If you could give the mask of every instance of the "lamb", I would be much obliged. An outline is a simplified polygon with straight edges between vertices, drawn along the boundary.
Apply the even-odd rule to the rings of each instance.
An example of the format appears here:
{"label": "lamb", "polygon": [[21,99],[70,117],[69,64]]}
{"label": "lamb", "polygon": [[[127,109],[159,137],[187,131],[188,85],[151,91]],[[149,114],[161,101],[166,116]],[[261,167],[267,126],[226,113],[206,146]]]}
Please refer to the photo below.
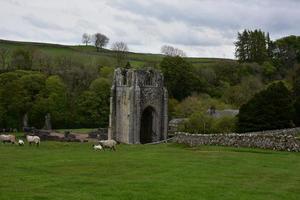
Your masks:
{"label": "lamb", "polygon": [[31,143],[35,143],[38,147],[40,143],[40,137],[37,136],[33,136],[27,135],[26,138],[29,144],[31,145]]}
{"label": "lamb", "polygon": [[93,145],[94,150],[102,150],[103,149],[101,145],[100,144],[98,145]]}
{"label": "lamb", "polygon": [[104,151],[107,147],[108,148],[111,150],[112,150],[116,151],[116,147],[117,143],[115,140],[101,140],[100,139],[99,144],[103,147]]}
{"label": "lamb", "polygon": [[16,143],[16,139],[14,135],[9,135],[1,134],[0,137],[0,141],[2,141],[4,143],[8,142],[14,144]]}
{"label": "lamb", "polygon": [[24,146],[24,141],[20,139],[18,141],[18,145],[20,146]]}

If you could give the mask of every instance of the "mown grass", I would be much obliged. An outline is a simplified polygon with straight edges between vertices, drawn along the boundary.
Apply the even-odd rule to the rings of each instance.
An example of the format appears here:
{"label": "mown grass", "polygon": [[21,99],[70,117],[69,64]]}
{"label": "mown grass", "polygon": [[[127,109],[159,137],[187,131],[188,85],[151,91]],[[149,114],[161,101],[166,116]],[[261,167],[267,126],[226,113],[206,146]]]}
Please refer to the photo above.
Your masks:
{"label": "mown grass", "polygon": [[1,176],[0,183],[0,200],[13,199],[87,199],[91,200],[96,199],[198,199],[270,199],[274,200],[279,199],[300,199],[300,153],[278,152],[254,149],[240,149],[220,147],[211,147],[191,148],[174,144],[148,145],[119,145],[116,152],[107,151],[103,152],[94,152],[90,143],[75,143],[43,142],[39,148],[26,146],[22,147],[10,145],[0,145]]}

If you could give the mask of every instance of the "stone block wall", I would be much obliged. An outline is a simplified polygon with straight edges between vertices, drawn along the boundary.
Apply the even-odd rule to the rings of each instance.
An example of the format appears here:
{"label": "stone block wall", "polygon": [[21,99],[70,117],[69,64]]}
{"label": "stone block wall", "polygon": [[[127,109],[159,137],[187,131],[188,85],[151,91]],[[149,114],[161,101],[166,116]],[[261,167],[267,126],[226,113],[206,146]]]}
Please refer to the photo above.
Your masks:
{"label": "stone block wall", "polygon": [[164,86],[164,79],[163,74],[156,70],[152,69],[131,69],[117,68],[114,73],[114,77],[113,84],[111,89],[109,122],[108,137],[122,143],[133,144],[156,142],[167,138],[168,120],[168,95],[167,90]]}
{"label": "stone block wall", "polygon": [[300,152],[300,139],[295,136],[300,132],[300,128],[293,128],[291,129],[274,130],[268,131],[256,132],[237,134],[238,133],[224,134],[192,134],[180,132],[177,132],[172,140],[175,142],[190,145],[188,146],[211,145],[229,146],[238,147],[245,147],[256,148],[269,149],[283,151],[289,151]]}

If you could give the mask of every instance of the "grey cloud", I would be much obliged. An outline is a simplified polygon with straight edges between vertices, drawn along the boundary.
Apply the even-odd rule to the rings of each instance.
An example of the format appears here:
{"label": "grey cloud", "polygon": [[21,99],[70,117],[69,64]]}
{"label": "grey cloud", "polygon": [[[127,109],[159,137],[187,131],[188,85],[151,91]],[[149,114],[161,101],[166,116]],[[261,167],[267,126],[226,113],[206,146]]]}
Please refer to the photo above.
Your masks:
{"label": "grey cloud", "polygon": [[53,23],[50,23],[47,21],[42,20],[37,17],[33,15],[25,15],[27,16],[23,16],[22,19],[26,22],[27,22],[36,27],[42,29],[48,29],[59,30],[61,31],[65,29],[65,28]]}
{"label": "grey cloud", "polygon": [[54,0],[48,1],[32,0],[28,1],[20,0],[9,0],[0,2],[0,37],[6,38],[30,40],[34,39],[42,41],[68,43],[79,43],[83,32],[93,33],[102,32],[110,37],[111,41],[124,41],[128,43],[130,50],[135,51],[158,53],[161,45],[168,44],[179,47],[186,51],[188,55],[211,57],[219,57],[223,56],[232,57],[234,48],[233,43],[236,37],[237,32],[245,28],[251,29],[259,28],[270,33],[272,39],[292,34],[300,34],[300,1],[294,0],[242,0],[169,0],[153,0],[149,1],[135,0],[72,0],[72,4],[67,0]]}

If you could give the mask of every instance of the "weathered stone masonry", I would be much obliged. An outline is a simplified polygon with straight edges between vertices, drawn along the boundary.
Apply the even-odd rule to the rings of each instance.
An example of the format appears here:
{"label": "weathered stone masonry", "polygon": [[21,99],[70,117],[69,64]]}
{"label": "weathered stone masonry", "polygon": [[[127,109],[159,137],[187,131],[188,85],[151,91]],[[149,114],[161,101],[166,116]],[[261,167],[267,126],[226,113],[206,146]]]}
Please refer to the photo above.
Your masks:
{"label": "weathered stone masonry", "polygon": [[113,84],[111,89],[110,108],[110,120],[108,138],[117,140],[122,143],[132,144],[147,143],[167,139],[168,115],[167,116],[168,97],[167,91],[164,85],[164,80],[162,74],[154,70],[145,70],[123,69],[119,68],[115,70]]}
{"label": "weathered stone masonry", "polygon": [[176,133],[176,134],[173,140],[174,142],[186,144],[190,146],[209,145],[217,145],[226,146],[259,148],[276,150],[285,151],[291,151],[300,152],[300,141],[296,138],[296,134],[300,132],[300,128],[294,128],[292,129],[286,129],[269,131],[248,133],[238,134],[234,133],[230,134],[197,134],[181,133]]}

